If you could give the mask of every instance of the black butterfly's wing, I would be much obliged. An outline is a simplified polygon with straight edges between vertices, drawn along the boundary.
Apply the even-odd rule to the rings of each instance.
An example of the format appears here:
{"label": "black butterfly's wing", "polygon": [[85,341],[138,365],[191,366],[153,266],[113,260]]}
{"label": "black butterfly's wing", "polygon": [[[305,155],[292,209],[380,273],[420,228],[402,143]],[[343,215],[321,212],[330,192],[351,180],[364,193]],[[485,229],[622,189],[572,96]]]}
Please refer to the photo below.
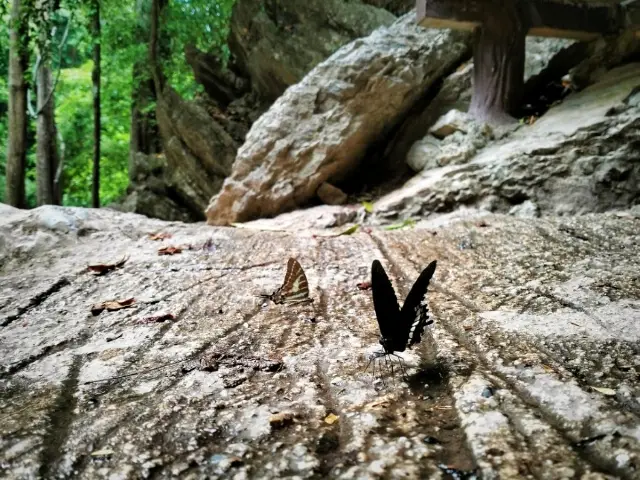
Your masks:
{"label": "black butterfly's wing", "polygon": [[404,303],[400,314],[403,328],[401,329],[405,335],[403,339],[405,346],[411,346],[420,342],[425,326],[429,325],[433,321],[428,319],[428,309],[426,297],[428,286],[435,271],[437,262],[433,261],[423,270],[411,289]]}
{"label": "black butterfly's wing", "polygon": [[307,278],[299,262],[293,258],[290,258],[288,262],[287,269],[284,282],[280,293],[283,303],[292,302],[296,303],[301,302],[307,302],[312,300],[309,297],[309,290]]}
{"label": "black butterfly's wing", "polygon": [[390,281],[384,269],[378,260],[374,260],[372,264],[371,273],[372,292],[374,307],[382,338],[386,340],[393,351],[398,351],[397,346],[397,341],[400,324],[400,310],[396,296]]}

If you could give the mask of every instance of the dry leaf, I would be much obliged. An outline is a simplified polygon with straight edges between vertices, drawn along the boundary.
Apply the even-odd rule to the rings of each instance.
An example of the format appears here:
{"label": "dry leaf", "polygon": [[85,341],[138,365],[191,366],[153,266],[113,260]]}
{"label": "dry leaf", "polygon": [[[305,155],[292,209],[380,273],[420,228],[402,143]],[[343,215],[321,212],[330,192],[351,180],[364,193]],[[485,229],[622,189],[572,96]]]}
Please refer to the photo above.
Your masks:
{"label": "dry leaf", "polygon": [[469,331],[473,329],[473,326],[471,325],[463,325],[463,329],[466,331]]}
{"label": "dry leaf", "polygon": [[91,313],[95,316],[99,315],[104,310],[110,311],[114,311],[130,307],[134,304],[135,300],[133,297],[128,299],[122,300],[115,300],[105,301],[100,303],[94,304],[91,308]]}
{"label": "dry leaf", "polygon": [[282,428],[293,423],[294,418],[294,414],[290,412],[280,412],[282,413],[277,413],[270,416],[269,421],[272,429]]}
{"label": "dry leaf", "polygon": [[167,247],[163,247],[158,250],[158,255],[172,255],[177,254],[182,252],[182,248],[181,247],[173,246],[165,246]]}
{"label": "dry leaf", "polygon": [[608,396],[612,396],[616,394],[616,391],[610,388],[602,387],[591,387],[593,390],[598,391],[598,392]]}
{"label": "dry leaf", "polygon": [[366,282],[361,282],[357,284],[358,289],[361,290],[368,290],[371,288],[371,284],[372,285],[370,281],[364,281]]}
{"label": "dry leaf", "polygon": [[174,315],[170,313],[165,313],[158,315],[145,317],[139,320],[140,323],[156,323],[163,322],[166,320],[175,320],[175,315]]}
{"label": "dry leaf", "polygon": [[156,241],[161,240],[168,239],[172,238],[172,234],[165,232],[158,232],[160,233],[149,234],[148,237],[151,240]]}
{"label": "dry leaf", "polygon": [[91,453],[91,456],[107,456],[111,455],[115,453],[113,450],[109,449],[101,449]]}
{"label": "dry leaf", "polygon": [[372,409],[380,407],[381,408],[385,408],[389,406],[390,405],[390,401],[389,400],[385,398],[385,399],[378,400],[370,403],[365,406],[365,409]]}
{"label": "dry leaf", "polygon": [[549,373],[553,373],[554,371],[554,369],[547,365],[543,364],[541,365],[545,372]]}
{"label": "dry leaf", "polygon": [[338,421],[339,419],[340,418],[336,415],[332,413],[330,413],[324,420],[327,424],[331,425]]}
{"label": "dry leaf", "polygon": [[117,262],[110,264],[94,264],[87,267],[90,272],[97,276],[99,276],[107,273],[118,268],[120,268],[125,264],[128,259],[127,255]]}

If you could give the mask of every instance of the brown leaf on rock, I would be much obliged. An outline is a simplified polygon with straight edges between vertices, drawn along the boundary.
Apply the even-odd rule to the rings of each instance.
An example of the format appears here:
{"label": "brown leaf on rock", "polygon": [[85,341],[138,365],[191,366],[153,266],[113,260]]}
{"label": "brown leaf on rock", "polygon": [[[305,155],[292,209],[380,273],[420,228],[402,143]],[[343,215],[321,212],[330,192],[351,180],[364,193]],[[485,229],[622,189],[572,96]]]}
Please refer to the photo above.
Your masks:
{"label": "brown leaf on rock", "polygon": [[122,300],[114,300],[106,301],[95,304],[91,307],[91,313],[95,316],[99,315],[104,310],[110,311],[114,311],[133,306],[135,302],[135,298],[134,297]]}
{"label": "brown leaf on rock", "polygon": [[88,265],[87,269],[92,273],[97,276],[103,275],[111,271],[121,267],[125,264],[129,257],[125,255],[122,259],[114,263],[108,264],[96,264]]}
{"label": "brown leaf on rock", "polygon": [[279,429],[284,427],[293,423],[294,418],[294,414],[290,412],[280,412],[270,416],[269,421],[272,429]]}
{"label": "brown leaf on rock", "polygon": [[151,240],[156,241],[161,240],[168,239],[172,238],[172,234],[171,234],[167,232],[159,232],[157,233],[149,234],[148,237]]}
{"label": "brown leaf on rock", "polygon": [[182,248],[178,246],[165,246],[167,247],[163,247],[158,250],[158,255],[172,255],[177,254],[182,252]]}
{"label": "brown leaf on rock", "polygon": [[366,282],[361,282],[357,284],[358,289],[361,290],[369,290],[371,287],[371,282],[369,281],[364,281]]}
{"label": "brown leaf on rock", "polygon": [[170,313],[163,313],[165,314],[161,314],[152,316],[148,316],[143,318],[138,321],[141,323],[158,323],[163,322],[166,320],[175,320],[176,316]]}

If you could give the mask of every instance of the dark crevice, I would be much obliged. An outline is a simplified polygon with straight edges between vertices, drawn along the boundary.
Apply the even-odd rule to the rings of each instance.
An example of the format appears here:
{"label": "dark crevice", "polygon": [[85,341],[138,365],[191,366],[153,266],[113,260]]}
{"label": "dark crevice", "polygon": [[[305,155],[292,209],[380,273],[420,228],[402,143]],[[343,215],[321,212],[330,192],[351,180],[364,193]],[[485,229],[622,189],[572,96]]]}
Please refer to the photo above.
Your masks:
{"label": "dark crevice", "polygon": [[0,321],[0,327],[5,327],[9,325],[29,310],[38,306],[44,302],[51,295],[59,291],[64,287],[70,285],[71,282],[66,277],[62,277],[55,282],[48,288],[32,297],[26,305],[17,307],[16,313],[7,316]]}
{"label": "dark crevice", "polygon": [[399,117],[396,122],[379,135],[377,141],[372,141],[368,146],[357,169],[336,185],[349,194],[356,196],[366,196],[370,194],[377,197],[399,187],[415,174],[405,162],[406,156],[413,143],[426,135],[430,125],[416,124],[424,112],[431,107],[432,102],[440,91],[444,81],[462,65],[470,60],[473,52],[469,49],[462,55],[459,62],[447,69],[413,102],[411,107]]}
{"label": "dark crevice", "polygon": [[64,445],[68,438],[71,428],[74,416],[74,411],[77,401],[76,395],[79,379],[79,375],[82,364],[82,357],[79,355],[74,355],[68,376],[62,384],[56,401],[49,415],[47,430],[43,440],[43,449],[41,455],[41,464],[39,470],[39,474],[41,478],[51,478],[55,476],[54,472],[61,457],[64,452]]}

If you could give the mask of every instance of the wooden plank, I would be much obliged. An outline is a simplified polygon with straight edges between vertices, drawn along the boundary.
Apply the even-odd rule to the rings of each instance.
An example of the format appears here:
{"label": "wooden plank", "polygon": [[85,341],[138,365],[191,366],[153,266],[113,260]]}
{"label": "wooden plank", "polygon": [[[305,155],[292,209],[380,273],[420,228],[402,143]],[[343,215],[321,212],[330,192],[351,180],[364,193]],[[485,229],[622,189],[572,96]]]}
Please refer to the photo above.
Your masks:
{"label": "wooden plank", "polygon": [[[613,33],[632,26],[636,19],[631,17],[620,5],[606,4],[588,4],[578,5],[565,3],[560,0],[534,0],[524,5],[521,14],[524,23],[529,26],[528,34],[538,36],[568,38],[579,40],[590,40],[602,34]],[[434,28],[449,28],[461,30],[472,30],[484,22],[488,4],[495,4],[495,0],[417,0],[417,20],[419,25]]]}

